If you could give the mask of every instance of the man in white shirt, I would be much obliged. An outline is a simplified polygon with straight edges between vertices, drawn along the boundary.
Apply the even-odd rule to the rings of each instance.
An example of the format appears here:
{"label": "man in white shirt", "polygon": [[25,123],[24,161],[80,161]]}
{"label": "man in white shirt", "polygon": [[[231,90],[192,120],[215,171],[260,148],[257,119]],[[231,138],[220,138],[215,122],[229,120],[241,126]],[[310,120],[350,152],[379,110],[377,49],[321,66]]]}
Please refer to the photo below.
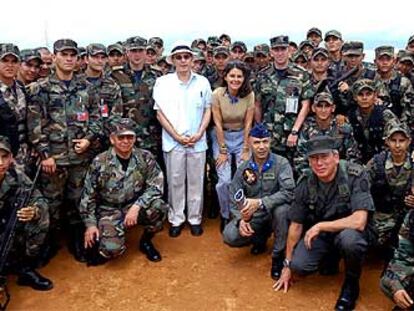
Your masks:
{"label": "man in white shirt", "polygon": [[187,205],[187,219],[190,225],[192,235],[197,236],[201,235],[203,231],[201,226],[202,212],[204,174],[207,144],[205,131],[211,117],[211,88],[207,79],[202,76],[191,71],[193,56],[191,48],[185,43],[176,43],[167,59],[177,68],[175,72],[158,78],[154,87],[153,96],[155,103],[154,108],[157,112],[157,117],[163,128],[162,135],[162,144],[167,172],[169,202],[171,206],[168,217],[171,226],[169,232],[170,237],[176,237],[180,235],[186,218],[184,210]]}

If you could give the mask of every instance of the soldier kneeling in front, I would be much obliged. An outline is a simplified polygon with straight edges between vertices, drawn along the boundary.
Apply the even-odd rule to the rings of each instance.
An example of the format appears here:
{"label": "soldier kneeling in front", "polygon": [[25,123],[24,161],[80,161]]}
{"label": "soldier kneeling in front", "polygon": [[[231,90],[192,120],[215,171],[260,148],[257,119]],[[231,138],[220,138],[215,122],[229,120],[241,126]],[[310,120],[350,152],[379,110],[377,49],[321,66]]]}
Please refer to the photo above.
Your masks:
{"label": "soldier kneeling in front", "polygon": [[135,128],[135,122],[127,118],[113,120],[110,138],[111,146],[109,150],[98,155],[93,161],[86,177],[79,208],[81,216],[86,226],[85,239],[85,247],[93,250],[89,257],[95,258],[89,264],[99,264],[123,254],[126,249],[125,242],[125,230],[138,224],[144,225],[144,231],[139,244],[140,251],[144,253],[150,261],[161,261],[161,255],[151,242],[154,234],[162,229],[168,207],[162,199],[164,180],[162,172],[153,156],[150,152],[134,147],[136,139]]}
{"label": "soldier kneeling in front", "polygon": [[372,244],[375,234],[371,220],[374,206],[369,186],[368,175],[362,166],[346,161],[340,161],[336,142],[334,138],[327,136],[315,136],[308,141],[307,154],[311,171],[303,175],[298,182],[292,206],[288,213],[291,222],[288,234],[285,259],[281,277],[274,286],[275,290],[283,289],[286,293],[290,284],[292,272],[303,275],[317,271],[320,267],[322,260],[332,260],[332,254],[338,250],[344,258],[345,264],[345,278],[340,295],[336,303],[335,310],[353,310],[359,294],[359,280],[362,268],[362,262],[371,241]]}

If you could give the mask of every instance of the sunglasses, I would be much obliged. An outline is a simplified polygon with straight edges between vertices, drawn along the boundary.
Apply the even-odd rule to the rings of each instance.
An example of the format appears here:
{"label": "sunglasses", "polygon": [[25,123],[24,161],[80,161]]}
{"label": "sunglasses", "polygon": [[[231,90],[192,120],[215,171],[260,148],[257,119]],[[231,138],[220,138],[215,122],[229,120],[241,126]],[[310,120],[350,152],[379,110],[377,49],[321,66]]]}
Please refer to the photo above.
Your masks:
{"label": "sunglasses", "polygon": [[180,61],[183,59],[184,60],[188,60],[192,57],[190,56],[192,55],[186,54],[182,55],[178,55],[174,56],[174,59]]}

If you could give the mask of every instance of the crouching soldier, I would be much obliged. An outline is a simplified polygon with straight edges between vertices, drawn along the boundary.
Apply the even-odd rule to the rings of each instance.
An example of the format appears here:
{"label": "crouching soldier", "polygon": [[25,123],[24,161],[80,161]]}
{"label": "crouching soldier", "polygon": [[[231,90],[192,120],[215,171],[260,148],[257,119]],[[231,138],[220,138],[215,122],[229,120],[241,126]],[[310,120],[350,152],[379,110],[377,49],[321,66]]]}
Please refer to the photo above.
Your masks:
{"label": "crouching soldier", "polygon": [[151,153],[134,147],[136,141],[135,122],[127,118],[121,118],[112,122],[113,126],[110,137],[110,141],[112,146],[109,150],[98,155],[92,163],[86,178],[79,209],[83,220],[86,226],[85,239],[85,247],[96,249],[94,256],[96,264],[104,262],[109,259],[122,255],[126,249],[125,242],[125,229],[141,223],[145,228],[139,244],[139,249],[152,261],[161,261],[161,255],[151,242],[155,233],[161,230],[168,206],[161,200],[164,182],[162,172]]}

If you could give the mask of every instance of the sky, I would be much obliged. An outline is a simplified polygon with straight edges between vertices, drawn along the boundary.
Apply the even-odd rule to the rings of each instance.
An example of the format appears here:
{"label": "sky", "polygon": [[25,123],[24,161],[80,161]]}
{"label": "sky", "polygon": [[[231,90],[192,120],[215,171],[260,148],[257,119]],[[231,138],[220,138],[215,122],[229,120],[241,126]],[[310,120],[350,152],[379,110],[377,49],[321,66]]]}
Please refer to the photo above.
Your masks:
{"label": "sky", "polygon": [[[176,40],[185,40],[189,42],[195,38],[206,38],[211,35],[229,34],[233,40],[241,40],[246,42],[249,49],[259,43],[268,43],[270,38],[277,35],[285,34],[298,43],[303,40],[308,29],[315,26],[325,32],[333,28],[341,31],[345,40],[362,40],[367,50],[372,49],[379,45],[390,44],[398,49],[404,47],[409,36],[414,34],[412,15],[414,11],[414,1],[376,2],[357,0],[335,1],[305,0],[287,1],[249,1],[217,0],[199,1],[175,0],[165,1],[121,0],[97,1],[80,0],[58,1],[22,0],[18,1],[2,0],[1,9],[0,42],[13,42],[21,48],[32,48],[46,45],[50,48],[55,40],[63,38],[73,38],[81,47],[93,42],[109,44],[137,35],[144,37],[159,36],[165,40],[167,53]],[[386,16],[391,13],[392,19]]]}

